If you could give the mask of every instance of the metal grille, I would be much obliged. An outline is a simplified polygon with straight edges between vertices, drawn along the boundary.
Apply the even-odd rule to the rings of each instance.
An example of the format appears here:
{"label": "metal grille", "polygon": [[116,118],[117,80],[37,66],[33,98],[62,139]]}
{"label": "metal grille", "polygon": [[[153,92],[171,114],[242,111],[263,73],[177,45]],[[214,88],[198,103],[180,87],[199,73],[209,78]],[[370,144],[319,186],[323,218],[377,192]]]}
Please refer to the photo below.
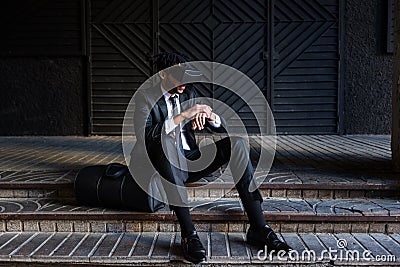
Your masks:
{"label": "metal grille", "polygon": [[274,61],[273,66],[274,79],[273,84],[272,105],[278,132],[283,133],[338,133],[338,108],[339,52],[339,6],[337,1],[315,1],[280,0],[274,2],[274,50],[277,56]]}
{"label": "metal grille", "polygon": [[[92,0],[91,47],[92,62],[91,97],[91,134],[120,134],[124,112],[130,98],[143,81],[152,74],[149,57],[159,51],[168,50],[180,50],[196,60],[210,60],[226,64],[239,69],[255,81],[265,94],[269,96],[279,132],[284,133],[337,133],[339,67],[338,66],[339,31],[338,24],[338,1],[329,0],[311,1],[284,0],[266,1],[191,0],[153,1],[141,2],[122,0],[107,1]],[[199,89],[203,95],[210,96],[225,102],[230,101],[230,105],[236,109],[250,132],[257,132],[257,125],[249,109],[233,94],[225,94],[225,89],[207,85],[198,85]],[[272,62],[264,56],[271,51],[276,55]],[[269,65],[272,71],[266,72]]]}
{"label": "metal grille", "polygon": [[92,59],[91,94],[91,134],[120,134],[122,129],[122,122],[126,107],[134,92],[152,73],[148,60],[152,52],[152,29],[150,21],[150,8],[149,1],[142,2],[121,0],[107,1],[92,1],[91,48]]}

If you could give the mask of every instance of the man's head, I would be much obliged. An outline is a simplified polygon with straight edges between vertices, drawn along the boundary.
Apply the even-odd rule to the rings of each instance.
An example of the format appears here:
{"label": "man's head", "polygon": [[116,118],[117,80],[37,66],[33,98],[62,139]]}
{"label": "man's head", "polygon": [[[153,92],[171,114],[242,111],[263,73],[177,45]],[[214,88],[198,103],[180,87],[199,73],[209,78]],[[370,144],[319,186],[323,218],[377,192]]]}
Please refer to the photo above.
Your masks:
{"label": "man's head", "polygon": [[[162,80],[162,84],[164,88],[168,88],[170,94],[178,93],[182,93],[186,89],[186,85],[181,83],[182,78],[184,73],[184,69],[180,67],[180,64],[187,62],[190,60],[187,56],[181,53],[177,52],[163,52],[154,56],[154,62],[156,69],[160,76]],[[166,68],[170,68],[169,70],[165,71]]]}

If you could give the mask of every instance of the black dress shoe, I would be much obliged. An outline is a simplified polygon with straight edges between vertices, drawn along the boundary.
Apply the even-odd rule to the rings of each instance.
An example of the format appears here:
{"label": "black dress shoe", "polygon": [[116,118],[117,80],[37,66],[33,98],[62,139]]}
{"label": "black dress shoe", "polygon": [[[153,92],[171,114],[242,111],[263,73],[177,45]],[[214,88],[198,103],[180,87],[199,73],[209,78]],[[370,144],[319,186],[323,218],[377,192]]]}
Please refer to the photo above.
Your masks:
{"label": "black dress shoe", "polygon": [[267,246],[268,251],[270,251],[274,250],[275,252],[282,251],[289,252],[292,248],[284,242],[279,239],[275,233],[270,227],[266,226],[261,229],[257,231],[251,229],[251,226],[249,229],[246,236],[246,242],[249,244],[261,247]]}
{"label": "black dress shoe", "polygon": [[206,259],[205,249],[202,244],[198,236],[196,231],[192,231],[185,236],[182,236],[181,240],[181,244],[183,251],[184,257],[186,260],[196,264],[202,262],[204,262]]}

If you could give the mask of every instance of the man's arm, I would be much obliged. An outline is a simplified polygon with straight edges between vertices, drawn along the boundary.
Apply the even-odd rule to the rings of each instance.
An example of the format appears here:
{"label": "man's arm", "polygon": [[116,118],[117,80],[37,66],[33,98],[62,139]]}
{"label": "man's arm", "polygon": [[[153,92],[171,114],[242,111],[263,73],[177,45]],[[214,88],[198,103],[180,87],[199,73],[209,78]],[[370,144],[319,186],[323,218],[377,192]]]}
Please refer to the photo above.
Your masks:
{"label": "man's arm", "polygon": [[138,139],[145,140],[148,142],[152,142],[161,143],[161,133],[164,121],[156,122],[152,116],[150,110],[152,104],[148,100],[143,92],[140,92],[136,95],[135,102],[134,121],[135,133]]}

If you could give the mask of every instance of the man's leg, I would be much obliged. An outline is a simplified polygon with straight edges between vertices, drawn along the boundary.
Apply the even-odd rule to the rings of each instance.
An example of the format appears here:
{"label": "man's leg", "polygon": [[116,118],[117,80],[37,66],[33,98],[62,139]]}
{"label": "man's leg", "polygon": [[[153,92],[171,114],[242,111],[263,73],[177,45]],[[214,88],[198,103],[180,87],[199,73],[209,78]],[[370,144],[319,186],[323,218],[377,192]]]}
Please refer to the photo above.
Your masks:
{"label": "man's leg", "polygon": [[[185,198],[181,203],[177,197],[177,195],[182,193],[181,190],[182,190],[186,190],[182,179],[183,175],[176,175],[178,170],[173,166],[165,156],[162,156],[162,159],[158,160],[156,168],[164,179],[162,179],[164,188],[166,192],[170,209],[174,211],[177,217],[181,231],[181,242],[184,258],[193,263],[198,263],[204,261],[206,256],[205,250],[198,236],[194,225],[190,216],[189,209],[187,206],[183,206],[186,202]],[[172,185],[180,186],[181,189],[176,189],[167,182],[174,184]]]}
{"label": "man's leg", "polygon": [[187,206],[188,202],[186,189],[183,181],[187,179],[187,172],[181,170],[172,164],[170,163],[174,161],[177,165],[177,150],[174,138],[166,136],[164,139],[164,147],[168,154],[168,159],[162,150],[159,150],[156,157],[152,159],[152,163],[163,179],[161,180],[167,197],[170,209],[174,211],[176,215],[181,228],[182,236],[186,236],[189,233],[195,231],[194,225],[190,217],[189,210]]}
{"label": "man's leg", "polygon": [[[288,251],[291,249],[286,243],[281,241],[270,227],[266,223],[261,206],[262,201],[262,197],[258,189],[252,192],[249,192],[249,187],[254,174],[254,171],[251,163],[247,146],[244,138],[232,137],[230,138],[225,138],[217,142],[216,143],[217,151],[215,159],[207,168],[202,171],[191,173],[189,171],[189,177],[188,181],[194,181],[214,171],[223,164],[229,161],[236,187],[245,210],[248,216],[250,224],[246,237],[246,242],[262,247],[267,246],[268,250],[283,251]],[[191,152],[188,156],[195,155],[196,153]],[[212,149],[211,146],[202,149]],[[199,157],[199,152],[196,156]]]}
{"label": "man's leg", "polygon": [[[197,181],[201,178],[210,174],[215,171],[224,164],[230,162],[232,173],[238,193],[249,219],[250,226],[254,229],[260,229],[264,227],[266,223],[261,206],[262,201],[262,197],[258,189],[250,193],[248,189],[254,172],[246,145],[245,139],[238,137],[227,137],[220,140],[215,143],[216,153],[214,160],[210,163],[208,167],[202,170],[194,172],[189,172],[188,183]],[[196,150],[197,151],[187,151],[186,155],[189,160],[197,160],[201,155],[200,151]],[[215,144],[211,144],[202,148],[202,152],[206,154],[208,150],[212,150]]]}

